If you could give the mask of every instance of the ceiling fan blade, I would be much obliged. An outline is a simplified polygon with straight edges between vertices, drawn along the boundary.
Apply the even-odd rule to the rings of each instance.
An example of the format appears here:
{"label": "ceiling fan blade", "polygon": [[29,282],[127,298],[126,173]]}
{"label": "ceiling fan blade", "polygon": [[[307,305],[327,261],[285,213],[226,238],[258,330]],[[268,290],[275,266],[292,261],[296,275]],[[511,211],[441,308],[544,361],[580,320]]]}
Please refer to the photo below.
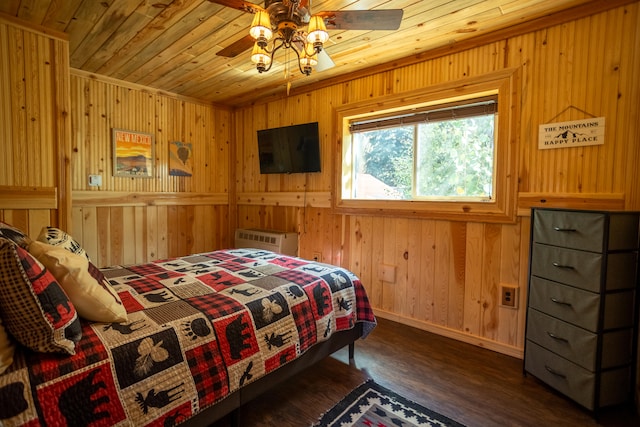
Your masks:
{"label": "ceiling fan blade", "polygon": [[254,14],[264,9],[259,6],[253,3],[241,0],[209,0],[210,2],[218,4],[245,12]]}
{"label": "ceiling fan blade", "polygon": [[334,62],[326,51],[326,50],[322,49],[317,55],[317,60],[318,62],[315,68],[317,72],[323,71],[331,68],[335,66]]}
{"label": "ceiling fan blade", "polygon": [[231,58],[235,57],[244,52],[252,47],[255,41],[253,37],[249,33],[247,35],[226,47],[219,51],[216,55]]}
{"label": "ceiling fan blade", "polygon": [[387,10],[357,10],[325,11],[316,14],[324,18],[327,29],[352,30],[394,30],[398,29],[402,21],[403,9],[389,9]]}

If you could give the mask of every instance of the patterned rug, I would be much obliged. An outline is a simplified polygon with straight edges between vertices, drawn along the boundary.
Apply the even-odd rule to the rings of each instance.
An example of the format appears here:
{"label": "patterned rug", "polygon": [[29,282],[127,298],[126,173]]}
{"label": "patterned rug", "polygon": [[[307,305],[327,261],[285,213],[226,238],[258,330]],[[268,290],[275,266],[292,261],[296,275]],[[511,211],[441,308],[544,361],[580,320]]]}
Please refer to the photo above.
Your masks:
{"label": "patterned rug", "polygon": [[321,418],[313,427],[423,427],[440,426],[463,427],[463,425],[401,396],[370,380],[354,390]]}

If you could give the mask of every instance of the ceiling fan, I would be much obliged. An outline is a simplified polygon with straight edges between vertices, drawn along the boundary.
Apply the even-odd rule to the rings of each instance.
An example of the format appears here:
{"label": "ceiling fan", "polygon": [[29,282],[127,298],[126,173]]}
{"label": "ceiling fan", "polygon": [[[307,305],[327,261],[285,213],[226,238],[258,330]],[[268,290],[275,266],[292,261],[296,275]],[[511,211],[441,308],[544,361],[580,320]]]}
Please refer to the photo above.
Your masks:
{"label": "ceiling fan", "polygon": [[309,75],[314,65],[318,71],[334,66],[333,62],[323,49],[323,45],[329,38],[326,29],[347,30],[395,30],[399,28],[403,14],[403,9],[323,11],[312,15],[310,11],[310,0],[265,0],[264,7],[242,0],[209,0],[210,2],[237,9],[255,15],[249,34],[219,51],[216,55],[232,58],[249,49],[253,46],[252,59],[260,73],[268,71],[273,63],[273,55],[281,48],[290,48],[297,54],[299,70],[305,75]]}

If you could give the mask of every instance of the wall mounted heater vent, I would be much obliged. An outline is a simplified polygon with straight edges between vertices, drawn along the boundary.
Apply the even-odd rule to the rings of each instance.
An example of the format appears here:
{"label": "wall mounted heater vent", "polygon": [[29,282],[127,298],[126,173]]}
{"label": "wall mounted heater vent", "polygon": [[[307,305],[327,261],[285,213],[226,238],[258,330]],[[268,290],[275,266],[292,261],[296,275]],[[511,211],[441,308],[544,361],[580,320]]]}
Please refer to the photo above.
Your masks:
{"label": "wall mounted heater vent", "polygon": [[254,248],[267,250],[286,255],[297,256],[298,237],[296,232],[284,232],[271,230],[255,229],[236,229],[235,234],[235,248]]}

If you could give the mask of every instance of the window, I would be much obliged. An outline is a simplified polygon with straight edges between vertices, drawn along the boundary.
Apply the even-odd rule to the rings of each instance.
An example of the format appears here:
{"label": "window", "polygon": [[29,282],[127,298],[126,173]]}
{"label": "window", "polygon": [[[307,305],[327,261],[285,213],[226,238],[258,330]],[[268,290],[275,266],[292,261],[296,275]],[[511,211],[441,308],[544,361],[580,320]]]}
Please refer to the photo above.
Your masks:
{"label": "window", "polygon": [[356,199],[435,200],[490,200],[493,193],[494,151],[494,130],[497,119],[497,96],[481,99],[473,99],[454,105],[435,105],[425,110],[405,114],[354,120],[348,126],[352,136],[354,166],[351,170],[353,184],[347,197]]}
{"label": "window", "polygon": [[441,85],[410,93],[345,106],[337,110],[337,120],[342,143],[342,154],[337,161],[338,176],[335,206],[337,210],[365,214],[420,216],[448,219],[511,222],[515,221],[515,127],[517,88],[517,71],[504,70],[495,74]]}

